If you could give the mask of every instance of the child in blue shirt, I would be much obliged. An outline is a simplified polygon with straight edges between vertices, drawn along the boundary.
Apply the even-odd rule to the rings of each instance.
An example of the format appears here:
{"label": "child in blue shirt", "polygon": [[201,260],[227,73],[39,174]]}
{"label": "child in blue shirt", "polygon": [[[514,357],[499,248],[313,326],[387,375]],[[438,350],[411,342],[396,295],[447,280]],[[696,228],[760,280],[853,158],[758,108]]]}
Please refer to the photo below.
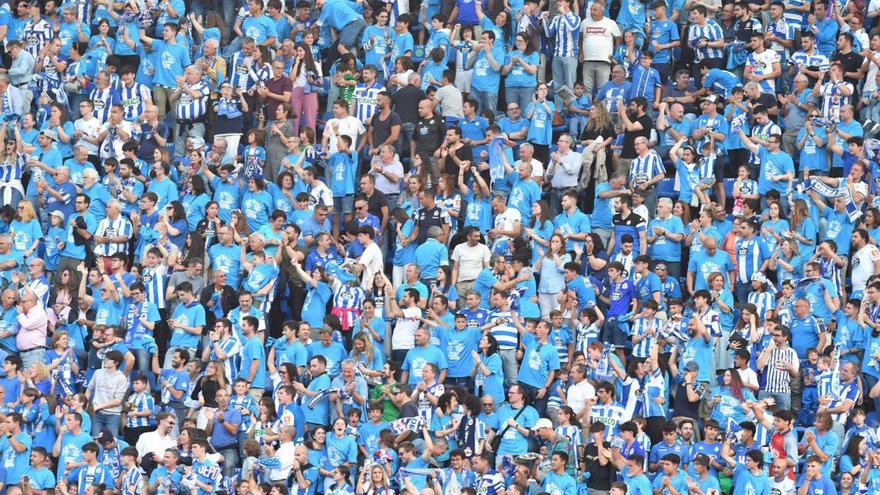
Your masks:
{"label": "child in blue shirt", "polygon": [[574,87],[574,94],[575,98],[566,106],[569,132],[572,136],[576,137],[580,135],[589,120],[589,112],[592,107],[592,99],[590,95],[585,93],[585,86],[581,83],[576,83]]}

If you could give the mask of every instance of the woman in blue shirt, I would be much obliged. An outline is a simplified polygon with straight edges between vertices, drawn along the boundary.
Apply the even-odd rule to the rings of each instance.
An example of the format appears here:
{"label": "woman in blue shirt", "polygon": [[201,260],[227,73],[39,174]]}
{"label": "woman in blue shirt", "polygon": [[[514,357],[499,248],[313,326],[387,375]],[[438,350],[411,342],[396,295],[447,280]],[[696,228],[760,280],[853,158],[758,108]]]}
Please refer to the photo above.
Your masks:
{"label": "woman in blue shirt", "polygon": [[474,385],[475,385],[475,394],[480,397],[489,396],[500,398],[505,397],[503,383],[504,378],[501,357],[498,351],[498,343],[494,336],[486,334],[482,337],[479,343],[480,353],[473,352],[473,358],[476,365]]}
{"label": "woman in blue shirt", "polygon": [[28,259],[36,252],[43,237],[42,229],[32,204],[28,201],[19,201],[17,208],[17,212],[16,219],[11,222],[9,227],[13,240],[13,245],[16,251],[23,254],[24,258]]}
{"label": "woman in blue shirt", "polygon": [[187,215],[183,204],[179,201],[172,201],[166,207],[166,214],[160,218],[160,222],[163,222],[166,226],[168,238],[179,250],[183,251],[186,235],[189,230],[187,222]]}
{"label": "woman in blue shirt", "polygon": [[531,257],[532,264],[538,261],[550,245],[550,238],[553,234],[555,228],[553,222],[549,219],[550,211],[547,202],[543,200],[540,200],[532,206],[532,219],[530,227],[525,230],[526,236],[531,239],[530,242],[532,252]]}
{"label": "woman in blue shirt", "polygon": [[552,124],[555,107],[553,103],[547,100],[549,89],[547,85],[543,83],[539,85],[531,103],[527,106],[525,116],[529,121],[529,125],[527,139],[534,147],[534,154],[535,158],[544,163],[548,163],[549,155],[549,146],[552,142],[552,137],[553,129]]}
{"label": "woman in blue shirt", "polygon": [[58,136],[56,143],[56,148],[64,160],[73,157],[73,146],[75,131],[74,124],[68,118],[68,112],[64,105],[60,103],[53,103],[50,108],[48,120],[43,123],[42,130],[50,130],[55,132]]}
{"label": "woman in blue shirt", "polygon": [[337,417],[333,423],[332,434],[326,436],[326,456],[330,465],[334,467],[344,465],[353,466],[357,466],[357,454],[358,450],[356,440],[351,436],[346,434],[347,425],[345,417]]}
{"label": "woman in blue shirt", "polygon": [[560,307],[556,296],[565,286],[565,281],[563,277],[563,266],[572,260],[565,250],[565,239],[559,234],[553,234],[550,239],[548,248],[544,250],[544,255],[535,260],[535,269],[540,272],[540,283],[538,289],[539,304],[542,318],[548,318],[551,311]]}
{"label": "woman in blue shirt", "polygon": [[741,405],[746,401],[754,401],[755,397],[751,391],[743,387],[741,378],[737,370],[733,369],[729,369],[724,372],[722,385],[715,387],[712,391],[710,405],[713,409],[712,410],[711,418],[719,422],[719,424],[726,424],[728,417],[738,424],[747,420],[745,409]]}
{"label": "woman in blue shirt", "polygon": [[[484,234],[488,232],[492,227],[493,223],[493,214],[491,206],[491,196],[489,187],[484,179],[479,173],[473,174],[474,179],[470,189],[465,182],[465,171],[460,171],[458,178],[458,186],[467,203],[465,214],[465,219],[464,226],[475,226]],[[475,167],[471,168],[472,173],[476,171]]]}
{"label": "woman in blue shirt", "polygon": [[767,250],[771,252],[776,249],[777,245],[783,241],[782,233],[790,229],[789,221],[781,217],[781,207],[777,201],[768,201],[768,212],[769,218],[762,223],[761,230],[762,240],[766,243]]}
{"label": "woman in blue shirt", "polygon": [[502,71],[505,76],[505,95],[508,103],[516,102],[522,110],[527,108],[534,94],[537,83],[536,76],[540,62],[540,55],[534,45],[533,39],[524,33],[518,33],[515,39],[516,48],[507,55]]}
{"label": "woman in blue shirt", "polygon": [[808,259],[812,256],[815,245],[818,230],[816,224],[810,215],[807,203],[802,199],[796,199],[793,204],[790,225],[791,223],[791,229],[786,236],[796,241],[797,245],[797,249],[802,259]]}
{"label": "woman in blue shirt", "polygon": [[435,294],[438,293],[447,298],[449,309],[454,311],[456,308],[458,300],[460,296],[454,284],[451,283],[451,267],[448,265],[443,265],[439,267],[437,272]]}
{"label": "woman in blue shirt", "polygon": [[210,197],[206,194],[206,187],[203,176],[197,175],[193,175],[187,182],[187,191],[181,201],[184,208],[188,230],[194,231],[200,222],[205,216],[205,206],[210,201]]}
{"label": "woman in blue shirt", "polygon": [[622,66],[628,75],[631,73],[632,69],[640,60],[641,51],[636,44],[636,36],[634,32],[629,30],[623,33],[623,43],[616,48],[613,56],[615,63]]}

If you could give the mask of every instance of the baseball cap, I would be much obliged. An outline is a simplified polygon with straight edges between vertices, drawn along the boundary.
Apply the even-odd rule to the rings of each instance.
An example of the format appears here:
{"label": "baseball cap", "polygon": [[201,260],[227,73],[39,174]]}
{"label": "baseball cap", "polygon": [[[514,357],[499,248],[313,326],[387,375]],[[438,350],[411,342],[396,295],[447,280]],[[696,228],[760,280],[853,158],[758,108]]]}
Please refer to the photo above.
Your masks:
{"label": "baseball cap", "polygon": [[699,366],[697,362],[695,361],[690,361],[686,364],[685,369],[685,371],[688,372],[692,371],[697,372],[699,371]]}
{"label": "baseball cap", "polygon": [[553,428],[552,422],[549,419],[545,418],[539,418],[535,424],[532,429],[533,431],[537,431],[543,428]]}

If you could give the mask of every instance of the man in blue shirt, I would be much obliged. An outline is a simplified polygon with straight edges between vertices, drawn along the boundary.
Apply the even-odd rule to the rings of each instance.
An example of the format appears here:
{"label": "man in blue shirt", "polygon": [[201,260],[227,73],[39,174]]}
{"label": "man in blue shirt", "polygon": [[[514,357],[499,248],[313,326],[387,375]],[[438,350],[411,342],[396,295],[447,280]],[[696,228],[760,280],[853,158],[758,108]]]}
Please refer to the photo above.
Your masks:
{"label": "man in blue shirt", "polygon": [[520,346],[523,351],[523,358],[517,378],[520,386],[524,388],[534,399],[534,406],[540,415],[544,416],[546,412],[548,394],[557,372],[560,367],[558,351],[549,341],[551,326],[546,320],[540,320],[535,326],[534,333],[529,333],[520,322],[520,317],[514,313],[513,320],[521,335],[521,341]]}
{"label": "man in blue shirt", "polygon": [[152,88],[154,102],[158,108],[158,115],[159,121],[164,121],[168,105],[171,99],[171,93],[178,88],[177,78],[184,76],[184,69],[191,64],[189,50],[177,42],[177,35],[180,27],[174,22],[166,22],[162,32],[162,41],[147,37],[144,31],[140,31],[140,39],[149,52],[157,54],[157,63],[155,67],[154,84]]}
{"label": "man in blue shirt", "polygon": [[217,406],[216,411],[209,409],[206,412],[208,423],[205,430],[210,437],[211,444],[218,454],[222,454],[224,461],[224,476],[231,476],[234,472],[239,463],[237,437],[242,421],[242,415],[240,411],[234,408],[229,408],[230,393],[226,388],[220,388],[215,395]]}
{"label": "man in blue shirt", "polygon": [[312,357],[309,363],[309,374],[311,377],[308,387],[304,386],[301,382],[294,382],[293,385],[297,392],[308,397],[307,406],[303,408],[304,417],[307,424],[307,429],[312,430],[318,426],[322,426],[326,428],[329,424],[329,394],[323,395],[315,400],[316,396],[320,393],[330,388],[331,380],[326,371],[326,359],[321,355],[317,355]]}
{"label": "man in blue shirt", "polygon": [[258,402],[266,388],[267,383],[266,368],[267,370],[265,349],[261,339],[257,334],[257,330],[259,326],[259,320],[252,316],[245,316],[242,320],[241,325],[242,333],[245,339],[241,353],[241,367],[237,376],[244,378],[250,385],[249,392],[253,399]]}
{"label": "man in blue shirt", "polygon": [[187,350],[190,355],[194,355],[206,323],[206,316],[204,307],[194,297],[192,284],[188,282],[182,282],[175,289],[181,303],[175,309],[171,320],[168,321],[168,326],[173,329],[165,362],[166,369],[171,363],[174,350],[180,348]]}
{"label": "man in blue shirt", "polygon": [[445,379],[447,372],[448,365],[445,352],[441,351],[439,347],[430,344],[430,338],[429,331],[424,328],[418,328],[415,333],[415,346],[407,352],[405,359],[401,367],[401,382],[406,383],[413,386],[418,384],[423,380],[422,375],[422,371],[427,363],[431,363],[435,364],[439,370],[438,382],[442,383]]}
{"label": "man in blue shirt", "polygon": [[159,367],[157,354],[153,354],[152,369],[154,374],[160,375],[161,393],[161,402],[166,411],[174,412],[177,417],[174,427],[176,434],[179,430],[180,426],[186,416],[187,407],[184,403],[187,394],[190,390],[191,379],[185,369],[191,355],[186,349],[169,349],[167,353],[170,358],[170,366]]}
{"label": "man in blue shirt", "polygon": [[360,13],[355,10],[355,6],[360,4],[355,4],[346,0],[315,0],[315,9],[320,9],[320,16],[316,22],[318,26],[326,25],[334,29],[338,34],[338,44],[337,49],[341,56],[350,53],[357,55],[357,48],[361,39],[361,33],[366,29],[366,23]]}
{"label": "man in blue shirt", "polygon": [[494,113],[497,106],[497,100],[500,83],[500,73],[505,55],[505,50],[503,42],[496,40],[495,31],[488,30],[483,32],[475,54],[468,59],[466,69],[474,68],[471,95],[479,105],[479,111],[488,110]]}

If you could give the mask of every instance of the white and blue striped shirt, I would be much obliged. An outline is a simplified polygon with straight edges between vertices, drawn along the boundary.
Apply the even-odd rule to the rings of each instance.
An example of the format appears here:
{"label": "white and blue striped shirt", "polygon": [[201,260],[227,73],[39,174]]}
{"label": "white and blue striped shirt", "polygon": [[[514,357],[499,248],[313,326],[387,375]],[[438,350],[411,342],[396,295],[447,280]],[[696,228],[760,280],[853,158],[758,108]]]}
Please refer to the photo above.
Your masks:
{"label": "white and blue striped shirt", "polygon": [[142,273],[142,280],[146,289],[146,300],[154,304],[160,310],[166,308],[166,286],[167,282],[166,278],[167,268],[164,264],[160,264],[155,267],[150,268],[145,266]]}
{"label": "white and blue striped shirt", "polygon": [[[240,357],[241,345],[237,337],[233,335],[226,338],[218,343],[220,347],[227,356],[223,361],[226,376],[228,381],[232,384],[237,379],[240,366]],[[212,344],[211,359],[218,361],[219,357]]]}
{"label": "white and blue striped shirt", "polygon": [[490,328],[490,334],[496,338],[498,344],[499,350],[515,350],[518,346],[518,332],[513,323],[510,311],[499,311],[495,310],[489,319],[494,322],[499,322],[500,325]]}
{"label": "white and blue striped shirt", "polygon": [[591,422],[602,422],[606,427],[606,440],[612,440],[618,436],[619,432],[619,428],[621,424],[629,420],[632,416],[627,416],[626,411],[618,403],[606,404],[598,403],[590,409],[590,416]]}
{"label": "white and blue striped shirt", "polygon": [[767,312],[773,310],[775,307],[775,295],[768,291],[757,292],[759,291],[753,291],[748,295],[747,302],[756,305],[759,322],[763,322]]}
{"label": "white and blue striped shirt", "polygon": [[33,279],[27,282],[26,287],[32,291],[37,297],[38,301],[40,301],[44,308],[48,307],[48,303],[50,292],[50,286],[48,280],[44,275],[36,279]]}
{"label": "white and blue striped shirt", "polygon": [[24,154],[16,153],[12,157],[8,157],[6,161],[0,164],[0,183],[6,183],[14,181],[20,181],[22,178],[24,168],[26,163]]}
{"label": "white and blue striped shirt", "polygon": [[659,397],[666,399],[667,395],[667,389],[663,371],[659,368],[655,368],[652,373],[644,378],[643,388],[643,392],[640,396],[642,401],[642,406],[639,414],[645,417],[667,417],[668,413],[667,401],[666,400],[661,404],[655,403],[654,398]]}
{"label": "white and blue striped shirt", "polygon": [[135,82],[130,88],[122,84],[121,91],[121,101],[124,111],[124,119],[130,121],[137,121],[142,114],[147,103],[152,101],[152,97],[149,88],[145,85]]}
{"label": "white and blue striped shirt", "polygon": [[666,172],[661,158],[654,150],[650,150],[644,157],[638,156],[631,162],[629,172],[629,178],[630,182],[636,185],[640,185],[647,182],[658,175]]}
{"label": "white and blue striped shirt", "polygon": [[630,420],[636,412],[641,394],[641,385],[637,379],[631,376],[627,376],[621,383],[620,387],[621,393],[620,400],[619,402],[623,409],[625,414],[625,421]]}
{"label": "white and blue striped shirt", "polygon": [[117,95],[111,87],[109,87],[102,90],[97,88],[93,89],[89,94],[89,99],[94,103],[94,115],[102,124],[108,121],[111,107],[111,105],[119,99],[113,97]]}
{"label": "white and blue striped shirt", "polygon": [[180,120],[197,120],[203,118],[207,111],[207,105],[210,92],[210,86],[204,80],[200,80],[192,84],[187,84],[187,87],[202,96],[195,98],[186,91],[181,92],[176,109],[176,117]]}
{"label": "white and blue striped shirt", "polygon": [[[130,396],[127,402],[131,405],[129,411],[138,412],[153,411],[155,407],[155,402],[151,394],[145,393],[135,393]],[[126,416],[126,427],[131,428],[146,427],[151,426],[153,416],[134,416],[130,414]]]}
{"label": "white and blue striped shirt", "polygon": [[379,94],[385,90],[384,86],[377,82],[367,87],[365,83],[358,83],[353,92],[354,111],[353,115],[364,124],[368,124],[371,120],[373,115],[377,112],[378,107],[377,98]]}
{"label": "white and blue striped shirt", "polygon": [[[120,213],[115,220],[108,217],[102,219],[99,223],[95,233],[96,236],[111,238],[118,236],[123,236],[130,240],[132,233],[132,227],[130,221]],[[96,243],[94,250],[96,255],[109,256],[118,253],[128,254],[128,240],[124,242],[115,243],[111,242],[101,243]]]}
{"label": "white and blue striped shirt", "polygon": [[562,15],[558,15],[550,21],[543,19],[543,26],[545,34],[549,38],[555,37],[553,52],[553,56],[558,57],[575,57],[577,54],[580,23],[580,19],[578,15],[572,12]]}
{"label": "white and blue striped shirt", "polygon": [[240,87],[245,90],[249,89],[253,86],[253,82],[248,78],[250,71],[248,64],[253,62],[253,57],[246,56],[243,51],[239,51],[238,53],[234,54],[230,61],[229,71],[229,83],[234,87]]}
{"label": "white and blue striped shirt", "polygon": [[651,319],[640,317],[633,322],[631,329],[631,336],[643,336],[649,331],[653,331],[654,335],[643,339],[638,343],[633,345],[632,355],[638,358],[648,358],[652,348],[656,340],[656,336],[660,329],[661,325],[660,320],[655,317]]}
{"label": "white and blue striped shirt", "polygon": [[723,58],[723,49],[697,46],[699,40],[704,39],[711,42],[723,39],[723,32],[720,26],[713,19],[707,19],[705,25],[700,25],[695,23],[690,26],[688,33],[688,43],[694,50],[695,62],[699,62],[706,58],[711,59],[718,59]]}
{"label": "white and blue striped shirt", "polygon": [[38,57],[42,49],[54,36],[54,32],[52,26],[46,21],[41,18],[35,22],[29,20],[25,25],[23,35],[21,41],[25,43],[25,48],[34,58]]}
{"label": "white and blue striped shirt", "polygon": [[841,267],[837,265],[833,259],[826,260],[819,256],[816,260],[820,265],[822,278],[830,280],[835,287],[838,294],[842,294],[842,284]]}

